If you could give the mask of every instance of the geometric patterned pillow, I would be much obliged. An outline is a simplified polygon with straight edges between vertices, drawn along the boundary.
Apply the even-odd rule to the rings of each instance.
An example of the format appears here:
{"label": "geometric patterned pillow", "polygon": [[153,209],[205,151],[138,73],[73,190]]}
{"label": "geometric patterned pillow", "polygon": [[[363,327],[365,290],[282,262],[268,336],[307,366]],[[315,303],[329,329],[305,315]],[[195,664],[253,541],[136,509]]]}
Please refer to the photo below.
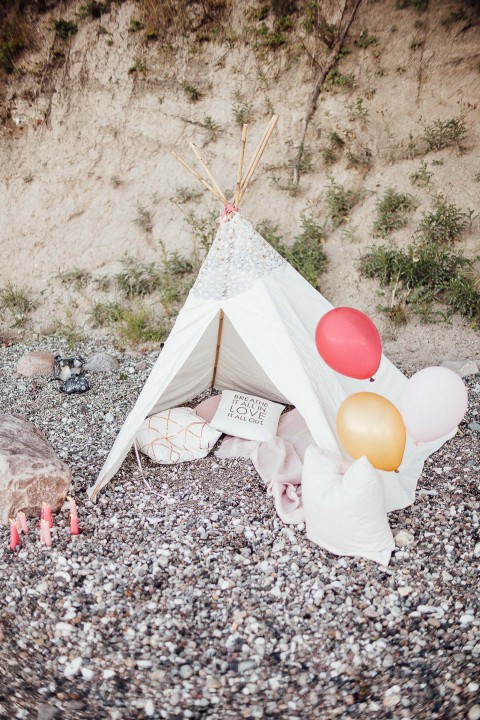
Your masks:
{"label": "geometric patterned pillow", "polygon": [[145,419],[138,431],[136,437],[136,442],[139,450],[157,463],[170,464],[193,460],[205,457],[220,437],[221,433],[213,428],[195,413],[191,408],[183,407],[178,407],[155,414]]}

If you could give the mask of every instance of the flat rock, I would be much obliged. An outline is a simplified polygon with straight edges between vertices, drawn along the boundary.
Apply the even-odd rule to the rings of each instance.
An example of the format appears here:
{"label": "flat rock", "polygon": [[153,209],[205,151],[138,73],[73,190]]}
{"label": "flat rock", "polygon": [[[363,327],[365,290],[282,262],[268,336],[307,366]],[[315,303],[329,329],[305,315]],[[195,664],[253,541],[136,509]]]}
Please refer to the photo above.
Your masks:
{"label": "flat rock", "polygon": [[97,353],[89,357],[83,368],[87,371],[97,373],[109,373],[118,370],[119,364],[116,358],[106,353]]}
{"label": "flat rock", "polygon": [[17,365],[17,374],[30,377],[53,375],[54,371],[54,363],[55,357],[53,353],[45,351],[36,351],[27,353],[20,358]]}
{"label": "flat rock", "polygon": [[37,720],[56,720],[61,717],[61,711],[58,707],[50,705],[46,703],[43,703],[37,706]]}
{"label": "flat rock", "polygon": [[47,502],[54,512],[60,509],[65,499],[72,477],[69,467],[57,456],[44,434],[28,421],[18,416],[0,413],[0,524],[8,524],[9,517],[14,517],[18,511],[24,511],[28,517],[39,517],[42,502]]}
{"label": "flat rock", "polygon": [[414,535],[409,532],[405,530],[400,530],[395,534],[394,539],[396,547],[400,548],[412,545],[414,542]]}
{"label": "flat rock", "polygon": [[453,361],[446,361],[442,363],[442,366],[452,370],[458,374],[462,378],[477,374],[480,372],[479,367],[477,363],[471,360],[463,360],[457,361],[451,360]]}

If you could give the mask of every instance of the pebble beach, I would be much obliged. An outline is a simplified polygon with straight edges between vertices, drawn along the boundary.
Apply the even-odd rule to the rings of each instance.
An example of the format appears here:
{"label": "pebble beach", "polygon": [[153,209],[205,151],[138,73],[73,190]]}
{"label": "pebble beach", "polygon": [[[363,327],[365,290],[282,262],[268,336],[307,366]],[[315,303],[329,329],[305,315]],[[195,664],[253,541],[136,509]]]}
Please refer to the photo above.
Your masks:
{"label": "pebble beach", "polygon": [[[156,466],[145,460],[146,487],[131,452],[119,473],[92,505],[86,495],[159,353],[120,354],[107,344],[86,344],[74,349],[84,357],[103,351],[119,358],[118,371],[87,374],[91,387],[85,394],[65,396],[48,377],[28,378],[16,376],[17,361],[27,351],[43,349],[67,355],[72,352],[52,339],[41,344],[15,345],[0,350],[0,411],[22,415],[43,431],[60,457],[70,466],[74,478],[70,493],[77,500],[80,536],[69,535],[68,503],[54,517],[52,548],[40,545],[34,519],[19,551],[10,552],[7,528],[3,526],[0,553],[0,717],[48,720],[55,718],[131,720],[139,718],[195,719],[280,718],[299,720],[322,718],[480,720],[480,638],[479,577],[480,545],[480,374],[464,378],[469,392],[469,411],[456,436],[428,459],[419,483],[415,505],[388,515],[394,536],[400,531],[409,544],[397,548],[387,569],[362,559],[336,557],[308,541],[303,524],[289,527],[280,522],[250,461],[207,459],[175,466]],[[421,368],[402,368],[408,375]]]}

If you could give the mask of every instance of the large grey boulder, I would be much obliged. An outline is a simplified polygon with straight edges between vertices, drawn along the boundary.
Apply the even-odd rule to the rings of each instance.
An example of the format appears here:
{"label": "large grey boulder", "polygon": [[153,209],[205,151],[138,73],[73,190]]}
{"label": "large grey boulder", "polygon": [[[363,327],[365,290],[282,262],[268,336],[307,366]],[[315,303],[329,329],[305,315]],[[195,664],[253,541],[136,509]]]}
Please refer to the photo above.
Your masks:
{"label": "large grey boulder", "polygon": [[28,421],[18,416],[7,414],[0,414],[0,523],[8,525],[8,518],[15,516],[18,511],[24,511],[28,517],[39,516],[42,502],[47,502],[54,511],[60,509],[66,497],[72,478],[70,469],[56,454],[44,434]]}
{"label": "large grey boulder", "polygon": [[109,373],[118,370],[119,364],[116,358],[106,353],[97,353],[88,358],[84,368],[86,371],[100,373]]}

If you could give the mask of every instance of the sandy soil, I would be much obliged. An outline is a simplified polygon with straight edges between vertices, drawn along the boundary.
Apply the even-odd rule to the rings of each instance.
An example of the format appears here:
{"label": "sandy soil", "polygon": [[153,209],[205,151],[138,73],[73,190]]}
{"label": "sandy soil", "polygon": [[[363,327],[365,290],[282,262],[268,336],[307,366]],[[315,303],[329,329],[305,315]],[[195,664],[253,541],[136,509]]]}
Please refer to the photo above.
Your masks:
{"label": "sandy soil", "polygon": [[[255,222],[266,219],[277,225],[289,240],[299,231],[302,212],[325,221],[324,201],[329,172],[338,182],[363,191],[363,199],[352,211],[350,224],[355,240],[346,239],[341,228],[327,235],[330,269],[321,281],[322,292],[335,304],[352,305],[368,313],[379,324],[386,351],[395,361],[428,364],[451,358],[480,358],[480,334],[457,317],[447,324],[425,325],[413,317],[405,328],[394,330],[375,307],[386,302],[376,282],[359,279],[357,259],[372,242],[372,227],[376,201],[388,185],[413,194],[418,206],[407,227],[393,235],[393,243],[409,243],[422,211],[430,206],[432,192],[439,191],[462,208],[478,208],[478,163],[480,132],[478,101],[480,91],[478,18],[469,7],[463,9],[470,20],[443,26],[442,21],[458,4],[431,1],[429,11],[418,15],[413,9],[396,10],[393,0],[380,3],[364,2],[352,27],[347,47],[352,51],[340,64],[340,72],[355,75],[354,87],[323,93],[307,137],[313,170],[301,178],[301,191],[294,198],[271,182],[272,173],[288,179],[281,166],[294,155],[315,72],[297,50],[259,55],[240,39],[232,47],[222,44],[180,48],[173,57],[141,44],[138,35],[127,31],[136,6],[126,1],[100,20],[109,34],[98,35],[98,21],[83,21],[68,47],[66,65],[44,74],[41,93],[32,100],[32,89],[38,88],[37,75],[53,42],[52,17],[47,14],[38,29],[39,51],[23,59],[26,72],[20,84],[10,89],[11,120],[0,132],[0,212],[1,286],[8,282],[30,287],[40,302],[27,331],[48,333],[52,319],[72,322],[87,334],[92,334],[87,313],[95,301],[109,298],[90,285],[83,291],[64,288],[57,274],[79,267],[97,276],[117,272],[124,252],[149,262],[160,258],[160,240],[170,249],[191,250],[193,238],[185,216],[189,209],[201,217],[218,208],[205,194],[179,207],[172,200],[181,188],[197,189],[194,182],[170,155],[173,148],[192,161],[189,141],[197,141],[222,188],[233,188],[240,132],[234,118],[235,92],[253,107],[247,158],[273,109],[281,118],[243,207],[244,214]],[[423,158],[407,159],[409,136],[419,137],[425,123],[464,114],[469,130],[463,154],[451,147],[424,157],[434,175],[429,189],[413,187],[409,177]],[[326,168],[321,154],[333,129],[347,141],[338,163]],[[347,168],[346,151],[368,146],[374,162],[367,172]],[[478,220],[464,238],[464,249],[472,256],[478,251]],[[360,99],[368,112],[368,123],[350,119],[351,108]],[[365,28],[378,42],[363,49],[352,44]],[[201,125],[209,115],[221,128],[213,141]],[[187,82],[201,91],[202,98],[193,104],[182,86]],[[146,74],[128,72],[138,58],[147,66]],[[141,207],[151,215],[151,231],[141,226]]]}

